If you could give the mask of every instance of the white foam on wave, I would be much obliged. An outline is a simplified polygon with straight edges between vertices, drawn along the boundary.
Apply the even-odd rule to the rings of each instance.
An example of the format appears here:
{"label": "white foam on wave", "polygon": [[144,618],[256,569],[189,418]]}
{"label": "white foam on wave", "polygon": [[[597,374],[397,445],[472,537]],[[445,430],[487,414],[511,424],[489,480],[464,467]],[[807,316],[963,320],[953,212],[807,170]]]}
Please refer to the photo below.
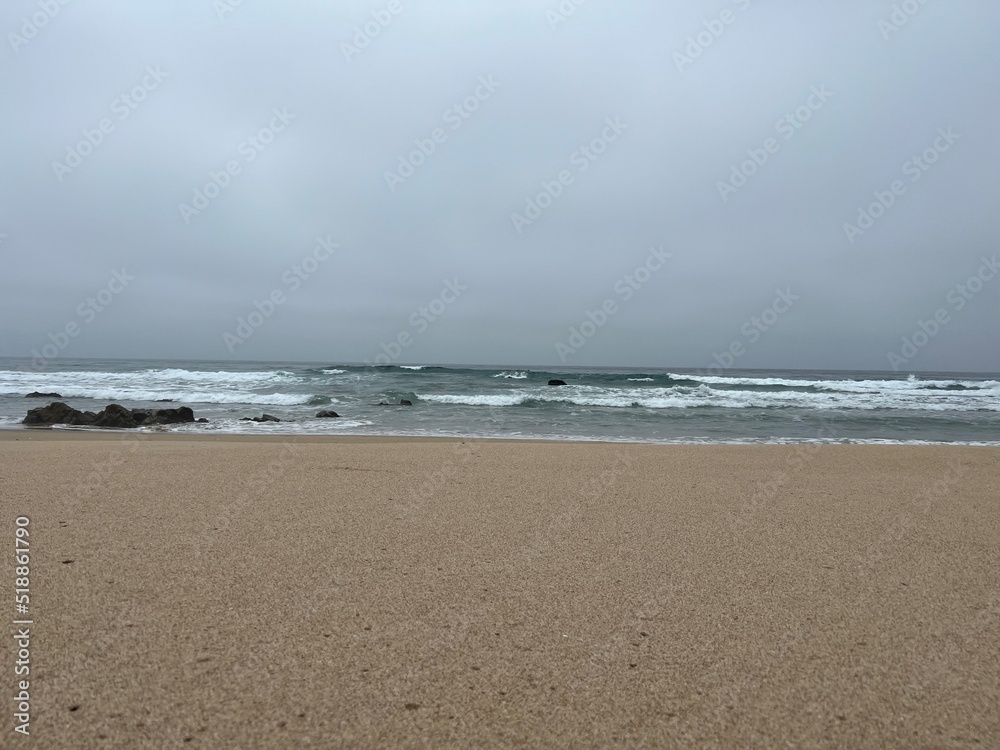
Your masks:
{"label": "white foam on wave", "polygon": [[529,396],[519,393],[515,394],[502,394],[440,395],[436,394],[418,395],[419,400],[447,404],[481,406],[513,406],[524,402]]}
{"label": "white foam on wave", "polygon": [[[283,393],[265,394],[258,394],[242,391],[221,392],[217,391],[193,391],[153,390],[138,388],[72,388],[61,387],[60,392],[63,398],[83,398],[114,401],[156,401],[167,400],[185,405],[196,404],[246,404],[269,405],[307,405],[314,396],[308,394],[287,394]],[[335,397],[329,397],[331,403],[340,403]]]}
{"label": "white foam on wave", "polygon": [[807,388],[855,393],[870,393],[874,391],[908,392],[919,393],[958,385],[968,389],[988,391],[1000,396],[1000,382],[993,380],[980,381],[958,380],[922,380],[912,376],[905,379],[819,380],[779,378],[761,378],[713,375],[685,375],[670,373],[669,377],[676,380],[688,380],[711,385],[746,386],[773,386]]}
{"label": "white foam on wave", "polygon": [[244,372],[222,371],[192,371],[184,369],[149,369],[136,373],[103,373],[110,375],[117,375],[136,376],[146,379],[204,383],[218,383],[222,384],[271,383],[296,382],[300,380],[295,374],[287,371],[250,371]]}
{"label": "white foam on wave", "polygon": [[0,371],[0,393],[19,393],[25,390],[54,389],[76,385],[87,384],[96,387],[102,386],[133,387],[137,384],[155,387],[177,386],[183,384],[195,384],[207,387],[244,387],[248,385],[269,385],[298,382],[299,378],[292,373],[281,371],[226,372],[193,371],[180,369],[149,369],[140,371],[123,372],[75,371],[32,372],[28,371]]}
{"label": "white foam on wave", "polygon": [[321,372],[325,374],[329,374],[334,375],[339,374],[343,374],[347,371],[340,369],[323,369]]}
{"label": "white foam on wave", "polygon": [[[64,398],[82,398],[119,401],[154,401],[166,400],[191,404],[230,404],[293,405],[309,403],[314,394],[272,393],[258,393],[251,389],[278,389],[281,385],[298,383],[301,379],[289,371],[214,372],[179,369],[148,369],[143,371],[123,372],[60,371],[39,373],[12,371],[0,371],[0,395],[19,395],[36,390],[57,392]],[[331,397],[331,403],[338,403],[337,399]]]}
{"label": "white foam on wave", "polygon": [[646,377],[639,378],[627,378],[631,382],[654,382],[654,378]]}
{"label": "white foam on wave", "polygon": [[525,371],[502,371],[491,376],[495,378],[516,379],[527,379],[529,374]]}
{"label": "white foam on wave", "polygon": [[816,385],[817,381],[800,379],[772,378],[761,378],[726,376],[700,375],[683,375],[669,372],[669,378],[676,380],[688,380],[706,384],[719,385],[773,386],[798,387],[807,387]]}
{"label": "white foam on wave", "polygon": [[923,411],[1000,411],[1000,400],[978,391],[931,391],[923,390],[851,393],[827,391],[812,392],[782,391],[721,390],[703,384],[693,387],[651,388],[613,388],[582,386],[554,389],[543,388],[499,394],[417,394],[421,400],[447,404],[478,406],[517,406],[532,400],[551,403],[562,402],[580,406],[618,408],[681,409],[706,407],[729,408],[768,408],[783,407],[825,410],[865,410],[888,409]]}
{"label": "white foam on wave", "polygon": [[400,366],[401,369],[414,370],[420,370],[424,369],[424,366],[401,365]]}
{"label": "white foam on wave", "polygon": [[[259,423],[234,419],[214,419],[207,423],[172,425],[166,427],[165,431],[175,432],[212,432],[232,434],[320,434],[337,433],[372,426],[374,421],[344,418],[334,419],[314,419],[293,420],[276,423],[269,422]],[[164,427],[155,428],[137,428],[141,430],[164,431]]]}

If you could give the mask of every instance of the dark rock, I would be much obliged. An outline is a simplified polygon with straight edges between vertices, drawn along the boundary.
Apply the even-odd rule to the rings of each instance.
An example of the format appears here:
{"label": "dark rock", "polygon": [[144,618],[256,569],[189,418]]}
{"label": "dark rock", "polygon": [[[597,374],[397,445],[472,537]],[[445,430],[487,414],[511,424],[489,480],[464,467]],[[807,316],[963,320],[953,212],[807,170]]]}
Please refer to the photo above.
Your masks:
{"label": "dark rock", "polygon": [[172,402],[175,400],[173,399],[165,398],[163,399],[158,399],[153,402],[159,403],[164,402]]}
{"label": "dark rock", "polygon": [[206,418],[199,418],[195,421],[198,423],[208,423],[209,420]]}
{"label": "dark rock", "polygon": [[61,394],[55,393],[44,393],[35,391],[28,394],[26,394],[25,398],[62,398]]}
{"label": "dark rock", "polygon": [[48,406],[29,411],[22,424],[59,424],[82,425],[119,429],[150,425],[185,423],[195,421],[193,411],[186,406],[175,409],[163,409],[154,411],[137,409],[131,411],[118,404],[110,404],[98,414],[91,412],[81,412],[72,408],[61,402],[54,402]]}
{"label": "dark rock", "polygon": [[132,416],[135,422],[144,426],[153,425],[188,423],[195,422],[193,411],[188,407],[180,407],[175,409],[168,409],[150,410],[138,409],[132,410]]}
{"label": "dark rock", "polygon": [[29,410],[22,423],[26,425],[51,425],[55,424],[90,425],[94,423],[96,415],[90,412],[82,412],[73,408],[62,402],[53,402],[46,406]]}
{"label": "dark rock", "polygon": [[413,405],[411,401],[406,399],[402,399],[400,402],[400,405],[407,406],[411,406]]}
{"label": "dark rock", "polygon": [[568,384],[560,379],[552,379],[548,381],[548,386],[564,386]]}
{"label": "dark rock", "polygon": [[260,417],[245,417],[240,419],[240,421],[251,421],[259,423],[272,422],[280,422],[280,419],[271,415],[265,414]]}
{"label": "dark rock", "polygon": [[339,418],[340,415],[336,412],[331,410],[322,410],[316,414],[316,418]]}
{"label": "dark rock", "polygon": [[136,421],[131,411],[120,405],[116,404],[110,404],[98,414],[93,424],[94,426],[112,428],[132,428],[142,423]]}
{"label": "dark rock", "polygon": [[195,418],[192,410],[188,407],[182,407],[167,409],[161,409],[154,412],[151,418],[147,419],[146,424],[164,424],[187,423],[195,422]]}
{"label": "dark rock", "polygon": [[386,402],[382,401],[377,405],[383,406],[387,406],[390,405]]}

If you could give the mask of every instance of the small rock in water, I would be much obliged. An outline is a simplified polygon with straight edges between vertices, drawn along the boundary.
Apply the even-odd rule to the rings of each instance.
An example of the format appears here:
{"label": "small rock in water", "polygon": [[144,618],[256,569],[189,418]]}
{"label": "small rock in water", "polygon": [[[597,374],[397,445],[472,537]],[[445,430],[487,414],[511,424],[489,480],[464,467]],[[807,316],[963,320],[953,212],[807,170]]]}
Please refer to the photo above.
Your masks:
{"label": "small rock in water", "polygon": [[568,384],[560,379],[552,379],[548,381],[548,386],[564,386]]}
{"label": "small rock in water", "polygon": [[316,414],[316,418],[339,418],[340,415],[336,412],[331,410],[322,410]]}

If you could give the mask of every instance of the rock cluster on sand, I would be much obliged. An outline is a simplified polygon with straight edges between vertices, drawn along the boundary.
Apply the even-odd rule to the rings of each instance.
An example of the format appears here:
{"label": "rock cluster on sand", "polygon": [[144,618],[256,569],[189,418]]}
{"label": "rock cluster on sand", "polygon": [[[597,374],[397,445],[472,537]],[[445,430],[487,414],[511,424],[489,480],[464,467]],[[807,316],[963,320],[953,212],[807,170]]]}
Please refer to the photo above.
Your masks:
{"label": "rock cluster on sand", "polygon": [[143,426],[186,423],[195,422],[193,411],[187,407],[154,410],[140,409],[129,409],[117,404],[111,404],[99,413],[79,411],[62,402],[53,402],[48,405],[29,410],[22,423],[26,425],[47,425],[62,424],[114,428],[133,428]]}

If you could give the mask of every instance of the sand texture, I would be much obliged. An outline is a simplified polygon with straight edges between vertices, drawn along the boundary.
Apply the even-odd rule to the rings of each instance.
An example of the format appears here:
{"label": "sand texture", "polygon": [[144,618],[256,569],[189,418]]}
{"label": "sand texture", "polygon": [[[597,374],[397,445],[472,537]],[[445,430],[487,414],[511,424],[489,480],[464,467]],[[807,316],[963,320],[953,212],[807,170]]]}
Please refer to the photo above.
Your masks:
{"label": "sand texture", "polygon": [[[437,747],[754,747],[905,748],[1000,747],[1000,454],[995,448],[874,446],[670,446],[523,442],[197,438],[21,430],[0,437],[0,504],[5,537],[12,540],[15,516],[31,517],[32,736],[17,736],[6,708],[0,747],[70,748]],[[14,690],[12,641],[4,645],[3,694]],[[13,589],[13,555],[3,555],[2,581]]]}

